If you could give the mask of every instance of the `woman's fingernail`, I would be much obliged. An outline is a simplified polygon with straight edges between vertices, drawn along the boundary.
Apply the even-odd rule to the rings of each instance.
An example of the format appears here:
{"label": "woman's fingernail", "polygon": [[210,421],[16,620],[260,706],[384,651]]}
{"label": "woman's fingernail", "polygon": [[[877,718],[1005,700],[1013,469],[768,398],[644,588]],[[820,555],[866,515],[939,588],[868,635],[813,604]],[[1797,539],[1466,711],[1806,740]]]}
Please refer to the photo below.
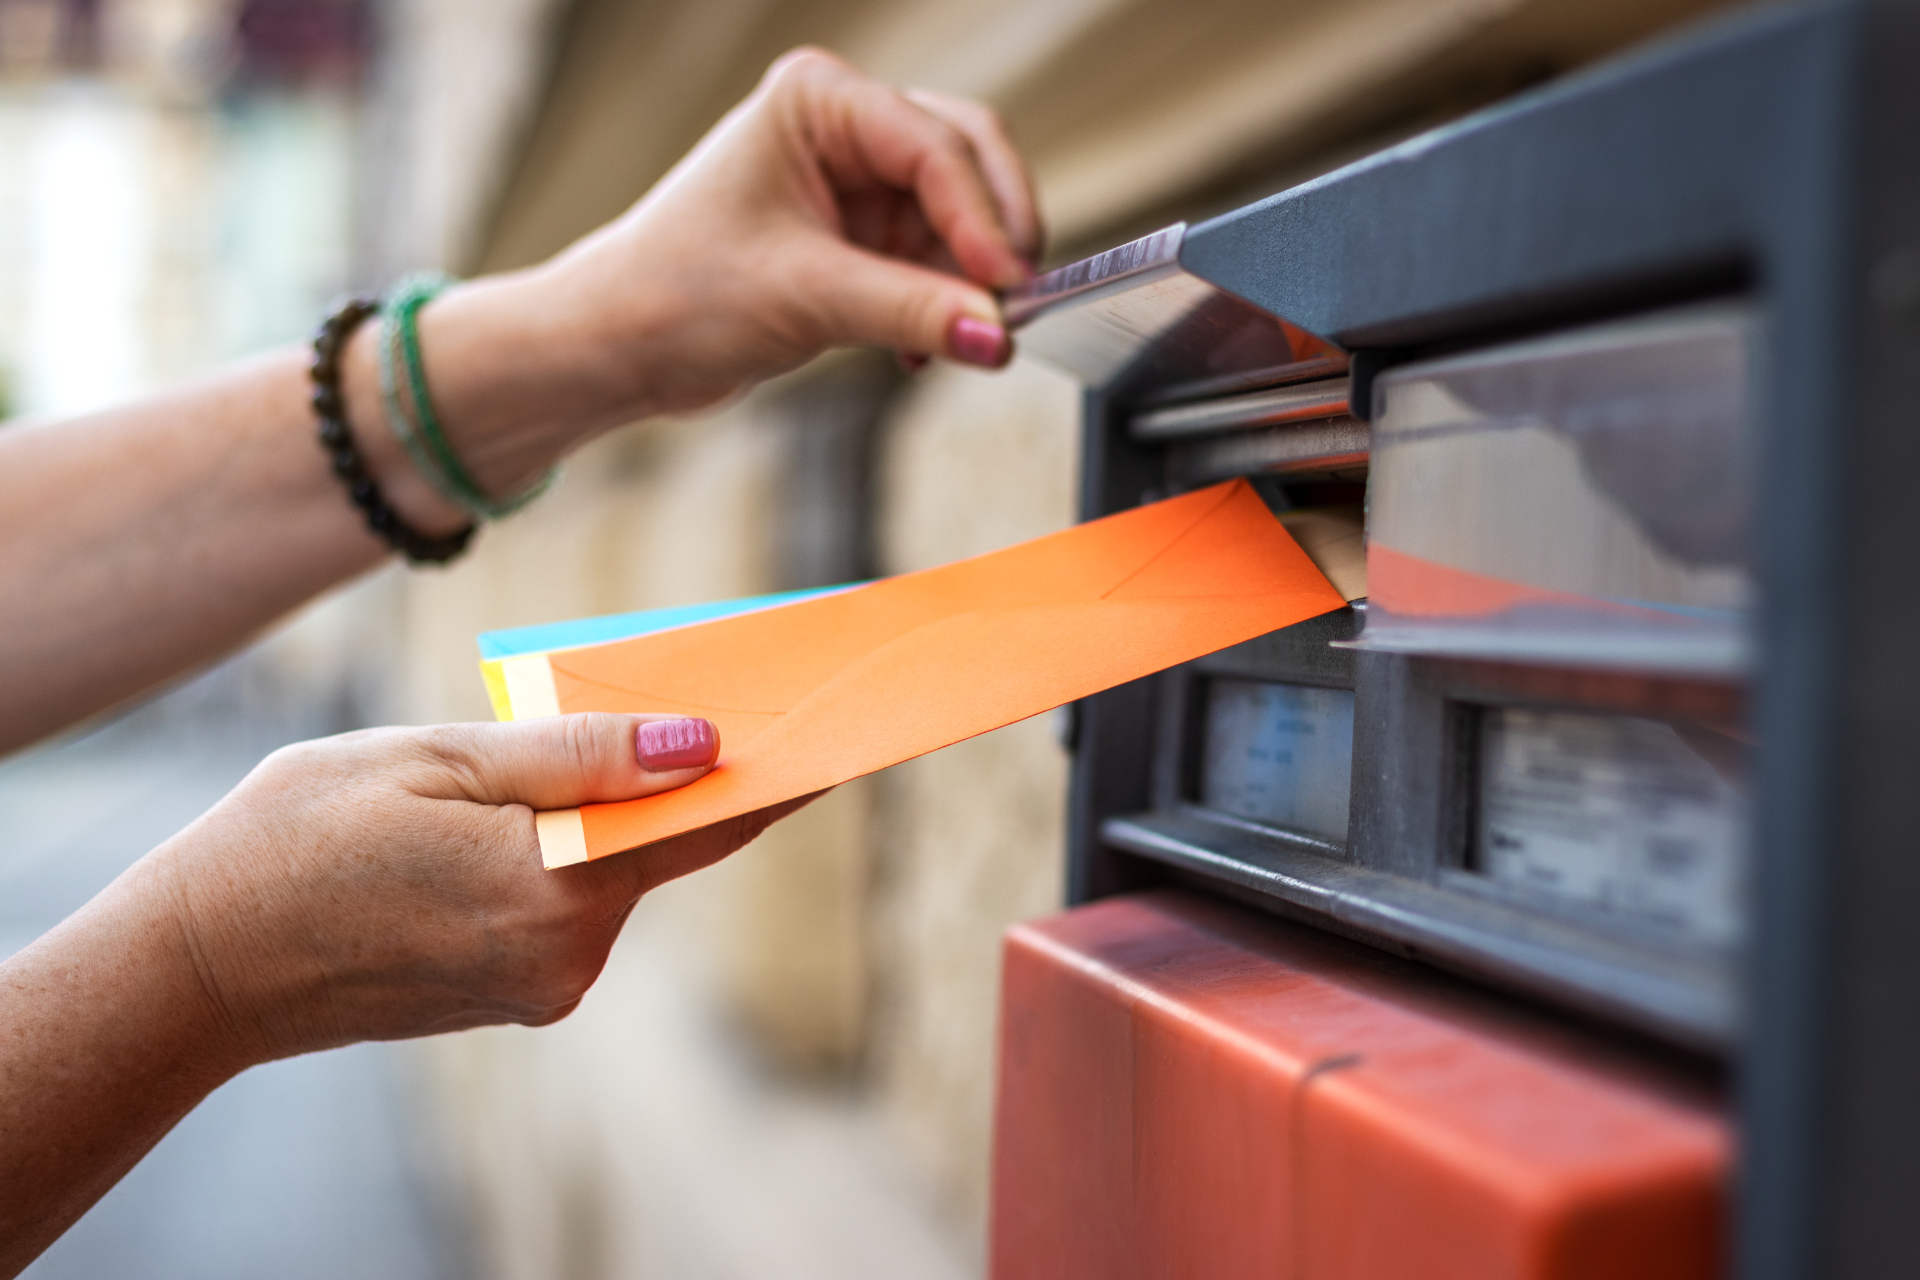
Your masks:
{"label": "woman's fingernail", "polygon": [[997,368],[1006,363],[1011,354],[1011,344],[1008,334],[1002,326],[964,315],[955,319],[949,332],[948,343],[949,354],[957,361],[988,368]]}
{"label": "woman's fingernail", "polygon": [[706,766],[714,761],[718,747],[718,735],[714,724],[703,718],[688,718],[642,723],[636,731],[636,753],[642,768],[652,773]]}

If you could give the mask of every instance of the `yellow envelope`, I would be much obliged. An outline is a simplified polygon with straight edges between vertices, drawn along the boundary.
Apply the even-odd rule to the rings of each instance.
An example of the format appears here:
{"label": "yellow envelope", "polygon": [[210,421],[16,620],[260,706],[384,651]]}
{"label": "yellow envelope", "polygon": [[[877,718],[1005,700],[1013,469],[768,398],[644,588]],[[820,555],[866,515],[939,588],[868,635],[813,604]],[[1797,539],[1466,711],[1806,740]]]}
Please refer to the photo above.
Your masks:
{"label": "yellow envelope", "polygon": [[539,815],[543,860],[551,868],[629,850],[826,788],[1343,606],[1345,602],[1245,481],[1234,481],[1091,522],[987,555],[768,610],[600,645],[506,658],[486,665],[503,719],[588,711],[662,712],[709,718],[720,730],[722,757],[713,772],[685,788],[652,797]]}

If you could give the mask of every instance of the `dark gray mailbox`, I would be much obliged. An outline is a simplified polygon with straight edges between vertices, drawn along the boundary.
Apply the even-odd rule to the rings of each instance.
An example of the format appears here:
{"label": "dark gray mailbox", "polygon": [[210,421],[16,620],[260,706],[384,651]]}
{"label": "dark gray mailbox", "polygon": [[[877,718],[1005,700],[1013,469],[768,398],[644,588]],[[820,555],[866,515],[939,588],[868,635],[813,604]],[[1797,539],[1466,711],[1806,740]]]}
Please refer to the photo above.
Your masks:
{"label": "dark gray mailbox", "polygon": [[1083,513],[1091,517],[1233,476],[1250,476],[1278,513],[1323,537],[1364,530],[1366,575],[1353,606],[1081,704],[1076,735],[1070,895],[1075,902],[1173,879],[1372,942],[1636,1039],[1677,1046],[1728,1079],[1742,1134],[1740,1274],[1754,1276],[1920,1275],[1920,1242],[1909,1221],[1920,1184],[1920,601],[1920,5],[1861,1],[1763,9],[1467,120],[1211,222],[1169,230],[1047,275],[1009,303],[1025,344],[1087,382]]}

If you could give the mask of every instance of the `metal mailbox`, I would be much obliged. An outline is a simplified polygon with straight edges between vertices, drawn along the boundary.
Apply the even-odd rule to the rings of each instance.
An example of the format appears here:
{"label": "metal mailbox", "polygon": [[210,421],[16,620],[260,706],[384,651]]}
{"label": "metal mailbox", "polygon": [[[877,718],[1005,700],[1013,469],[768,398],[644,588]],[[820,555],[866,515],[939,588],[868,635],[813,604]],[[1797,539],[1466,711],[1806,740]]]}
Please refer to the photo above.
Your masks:
{"label": "metal mailbox", "polygon": [[[1920,1186],[1919,844],[1906,800],[1920,774],[1920,681],[1912,676],[1920,577],[1920,128],[1920,7],[1877,0],[1767,7],[1552,87],[1199,226],[1178,226],[1042,277],[1008,301],[1023,344],[1086,382],[1083,514],[1092,517],[1234,476],[1248,476],[1311,551],[1319,539],[1352,606],[1085,702],[1077,709],[1069,899],[1077,903],[1175,881],[1366,941],[1621,1036],[1673,1044],[1730,1080],[1741,1138],[1740,1275],[1890,1275],[1920,1269],[1904,1206]],[[1341,538],[1365,543],[1363,578]]]}

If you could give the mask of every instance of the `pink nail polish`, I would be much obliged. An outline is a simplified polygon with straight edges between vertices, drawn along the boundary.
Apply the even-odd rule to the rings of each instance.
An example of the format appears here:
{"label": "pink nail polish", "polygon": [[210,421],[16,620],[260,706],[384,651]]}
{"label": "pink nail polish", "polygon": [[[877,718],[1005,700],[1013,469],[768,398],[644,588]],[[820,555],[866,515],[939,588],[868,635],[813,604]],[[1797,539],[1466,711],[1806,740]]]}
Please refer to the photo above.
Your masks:
{"label": "pink nail polish", "polygon": [[718,747],[718,732],[711,722],[699,717],[642,723],[636,731],[636,752],[641,767],[651,773],[704,766],[714,761]]}
{"label": "pink nail polish", "polygon": [[957,361],[988,368],[997,368],[1006,363],[1011,356],[1011,344],[1006,331],[1001,326],[963,315],[955,319],[950,330],[948,341],[949,354]]}

